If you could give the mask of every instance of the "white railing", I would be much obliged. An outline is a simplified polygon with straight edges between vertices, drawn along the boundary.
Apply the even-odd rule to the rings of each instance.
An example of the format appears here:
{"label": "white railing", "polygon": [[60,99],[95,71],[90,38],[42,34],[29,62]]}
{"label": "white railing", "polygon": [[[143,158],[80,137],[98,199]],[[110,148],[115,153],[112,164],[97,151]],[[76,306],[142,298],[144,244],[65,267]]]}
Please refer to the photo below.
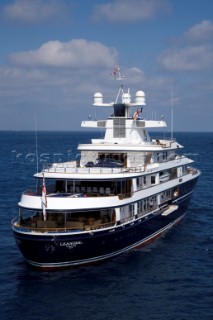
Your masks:
{"label": "white railing", "polygon": [[70,166],[66,164],[60,163],[56,164],[47,165],[43,168],[43,172],[56,173],[64,173],[68,174],[72,173],[87,174],[109,174],[128,173],[136,173],[145,171],[145,166],[141,166],[128,168],[121,167],[123,168],[119,168],[99,167],[86,167]]}

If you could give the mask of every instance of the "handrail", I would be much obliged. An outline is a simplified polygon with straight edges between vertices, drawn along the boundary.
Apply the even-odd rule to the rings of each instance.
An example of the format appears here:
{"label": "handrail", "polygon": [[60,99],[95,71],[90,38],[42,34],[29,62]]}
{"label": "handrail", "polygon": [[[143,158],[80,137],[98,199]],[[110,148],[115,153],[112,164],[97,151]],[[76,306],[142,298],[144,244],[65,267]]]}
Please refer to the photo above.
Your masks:
{"label": "handrail", "polygon": [[81,222],[76,219],[71,220],[67,221],[63,227],[48,227],[48,222],[52,222],[50,221],[41,221],[43,222],[43,226],[38,226],[40,227],[34,226],[28,226],[20,224],[20,219],[21,218],[17,217],[12,220],[12,226],[16,229],[26,230],[26,231],[35,233],[36,232],[65,232],[73,230],[73,232],[79,231],[85,231],[96,230],[111,227],[115,225],[115,221],[111,221],[102,223],[99,223],[99,220],[94,220],[93,224],[89,223],[89,219],[86,219],[84,223]]}
{"label": "handrail", "polygon": [[[85,191],[83,192],[52,192],[48,194],[47,192],[46,197],[58,197],[77,198],[81,198],[88,197],[86,198],[93,197],[107,197],[118,196],[118,194],[111,193],[107,194],[106,193],[102,194],[100,194],[97,192],[92,192],[90,193]],[[21,194],[23,195],[32,196],[36,196],[41,197],[43,193],[31,190],[26,190]]]}
{"label": "handrail", "polygon": [[[43,172],[58,173],[63,173],[68,174],[72,173],[85,174],[113,174],[124,173],[128,173],[130,172],[130,168],[121,168],[99,167],[82,167],[74,166],[76,167],[67,166],[66,164],[62,164],[58,163],[60,164],[49,164],[43,168]],[[137,168],[137,172],[141,172],[144,171],[144,167],[138,167],[134,167]]]}
{"label": "handrail", "polygon": [[[154,163],[146,162],[140,165],[129,167],[121,167],[123,168],[116,167],[110,168],[112,167],[81,167],[77,165],[74,166],[67,163],[46,163],[44,167],[43,168],[43,172],[69,174],[73,173],[84,174],[105,174],[132,173],[138,173],[147,171],[147,165],[151,165],[156,164],[163,162],[167,162],[171,160],[174,160],[186,158],[186,156],[178,154],[173,154],[173,157],[166,160],[165,159]],[[163,148],[167,148],[167,146],[163,145]],[[152,171],[152,167],[151,169],[150,167],[148,171]]]}

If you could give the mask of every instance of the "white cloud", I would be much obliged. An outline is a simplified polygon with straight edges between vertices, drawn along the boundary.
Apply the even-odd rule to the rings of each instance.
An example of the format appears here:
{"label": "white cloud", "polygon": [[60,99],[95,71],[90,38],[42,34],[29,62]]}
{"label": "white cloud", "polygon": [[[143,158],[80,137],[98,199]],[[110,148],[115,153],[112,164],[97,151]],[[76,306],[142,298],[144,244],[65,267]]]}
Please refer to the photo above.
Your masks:
{"label": "white cloud", "polygon": [[[128,82],[128,84],[130,84],[132,86],[136,85],[138,87],[139,84],[141,86],[144,82],[145,84],[145,76],[144,72],[140,68],[134,67],[124,70],[124,75],[125,75]],[[140,89],[142,89],[141,87]]]}
{"label": "white cloud", "polygon": [[[7,66],[0,67],[0,99],[1,103],[0,112],[1,128],[22,128],[30,130],[33,124],[32,115],[37,114],[39,120],[39,129],[52,130],[50,129],[69,130],[79,130],[81,121],[87,119],[89,113],[94,118],[101,118],[109,116],[109,110],[101,109],[95,110],[92,106],[92,99],[94,92],[99,91],[103,93],[105,102],[111,102],[116,96],[121,83],[110,78],[110,74],[113,68],[113,60],[108,67],[105,63],[105,57],[102,57],[102,66],[97,68],[97,64],[89,65],[82,68],[80,59],[77,61],[75,67],[73,61],[71,67],[66,67],[57,65],[57,68],[53,67],[46,67],[46,64],[35,64],[29,63],[28,67],[22,64],[20,60],[16,61],[20,63],[15,65],[9,62]],[[124,69],[120,69],[127,79],[124,83],[125,91],[130,84],[132,99],[134,99],[134,95],[137,90],[143,89],[142,84],[145,83],[145,78],[142,70],[138,68]],[[8,114],[12,114],[11,118]],[[95,56],[93,62],[95,63]]]}
{"label": "white cloud", "polygon": [[161,55],[158,60],[162,66],[169,70],[178,71],[196,71],[212,67],[213,55],[213,48],[209,45],[200,45],[198,46],[188,46],[183,48],[171,49],[168,50]]}
{"label": "white cloud", "polygon": [[129,22],[141,20],[146,20],[150,19],[154,16],[161,12],[166,12],[170,9],[169,0],[115,0],[110,2],[103,4],[95,6],[93,18],[94,20],[99,21],[105,19],[111,22]]}
{"label": "white cloud", "polygon": [[185,33],[186,38],[190,41],[203,42],[205,41],[213,38],[213,23],[209,20],[205,20],[200,23],[195,25],[191,28]]}
{"label": "white cloud", "polygon": [[[84,39],[76,39],[68,42],[52,41],[45,43],[36,50],[11,54],[8,60],[8,65],[0,68],[0,99],[13,99],[18,104],[32,105],[32,102],[38,106],[43,105],[48,109],[48,105],[57,110],[61,108],[68,109],[80,104],[88,104],[94,92],[101,90],[105,94],[106,100],[115,96],[120,83],[110,79],[110,74],[114,66],[115,60],[118,54],[115,49],[107,47],[99,42],[88,41]],[[143,72],[140,68],[121,69],[122,73],[124,74],[132,90],[140,88],[145,81],[145,77]]]}
{"label": "white cloud", "polygon": [[[112,90],[114,95],[117,88],[117,82],[111,81],[109,78],[114,65],[117,54],[116,50],[108,47],[98,42],[89,41],[84,39],[76,39],[68,42],[52,41],[45,43],[36,50],[14,53],[10,55],[7,65],[0,67],[0,90],[1,108],[6,110],[8,104],[12,105],[41,108],[42,106],[46,111],[51,107],[51,111],[68,110],[80,107],[90,106],[90,101],[92,101],[92,96],[95,91],[103,90],[105,87],[108,92]],[[81,113],[79,108],[79,118]]]}
{"label": "white cloud", "polygon": [[170,71],[194,71],[211,70],[213,66],[212,62],[213,60],[213,46],[210,41],[206,41],[213,37],[213,25],[211,21],[207,21],[205,20],[189,29],[182,37],[173,48],[169,48],[158,57],[158,62],[166,69]]}
{"label": "white cloud", "polygon": [[15,0],[14,2],[4,7],[3,13],[5,17],[11,20],[16,21],[31,23],[46,21],[52,18],[62,20],[66,16],[69,6],[64,1],[58,0],[45,0],[47,1],[39,0]]}
{"label": "white cloud", "polygon": [[92,41],[88,41],[84,39],[75,39],[68,42],[52,41],[43,44],[40,48],[36,50],[14,53],[10,55],[10,60],[13,64],[21,66],[34,67],[38,66],[61,67],[79,68],[80,69],[90,67],[95,67],[104,66],[110,67],[114,62],[117,53],[115,49],[107,47],[99,42]]}

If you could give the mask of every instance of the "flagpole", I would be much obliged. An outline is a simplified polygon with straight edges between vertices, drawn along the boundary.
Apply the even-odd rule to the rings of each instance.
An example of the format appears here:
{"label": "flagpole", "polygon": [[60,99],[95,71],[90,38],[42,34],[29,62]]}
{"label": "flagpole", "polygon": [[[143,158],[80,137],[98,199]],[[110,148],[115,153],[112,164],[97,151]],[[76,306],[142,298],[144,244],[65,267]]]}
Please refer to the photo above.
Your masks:
{"label": "flagpole", "polygon": [[172,81],[172,96],[171,111],[171,140],[173,140],[173,116],[174,118],[173,113],[174,97],[174,84]]}
{"label": "flagpole", "polygon": [[46,193],[46,187],[45,183],[44,172],[43,173],[43,177],[42,192],[42,202],[43,216],[45,222],[46,220],[46,208],[47,204]]}
{"label": "flagpole", "polygon": [[37,131],[37,123],[36,114],[34,118],[35,126],[35,147],[36,151],[35,149],[36,155],[36,160],[37,174],[38,172],[38,146]]}

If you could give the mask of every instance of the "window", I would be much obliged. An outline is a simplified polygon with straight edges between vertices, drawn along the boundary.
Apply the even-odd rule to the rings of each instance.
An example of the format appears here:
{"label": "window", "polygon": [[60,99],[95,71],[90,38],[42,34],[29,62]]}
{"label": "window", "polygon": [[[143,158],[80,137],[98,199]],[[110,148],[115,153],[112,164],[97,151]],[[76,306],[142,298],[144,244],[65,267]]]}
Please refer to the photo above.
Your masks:
{"label": "window", "polygon": [[113,119],[113,129],[114,127],[113,134],[113,138],[125,138],[126,136],[125,123],[125,119],[117,118],[118,119]]}
{"label": "window", "polygon": [[151,184],[155,184],[155,176],[151,176]]}

